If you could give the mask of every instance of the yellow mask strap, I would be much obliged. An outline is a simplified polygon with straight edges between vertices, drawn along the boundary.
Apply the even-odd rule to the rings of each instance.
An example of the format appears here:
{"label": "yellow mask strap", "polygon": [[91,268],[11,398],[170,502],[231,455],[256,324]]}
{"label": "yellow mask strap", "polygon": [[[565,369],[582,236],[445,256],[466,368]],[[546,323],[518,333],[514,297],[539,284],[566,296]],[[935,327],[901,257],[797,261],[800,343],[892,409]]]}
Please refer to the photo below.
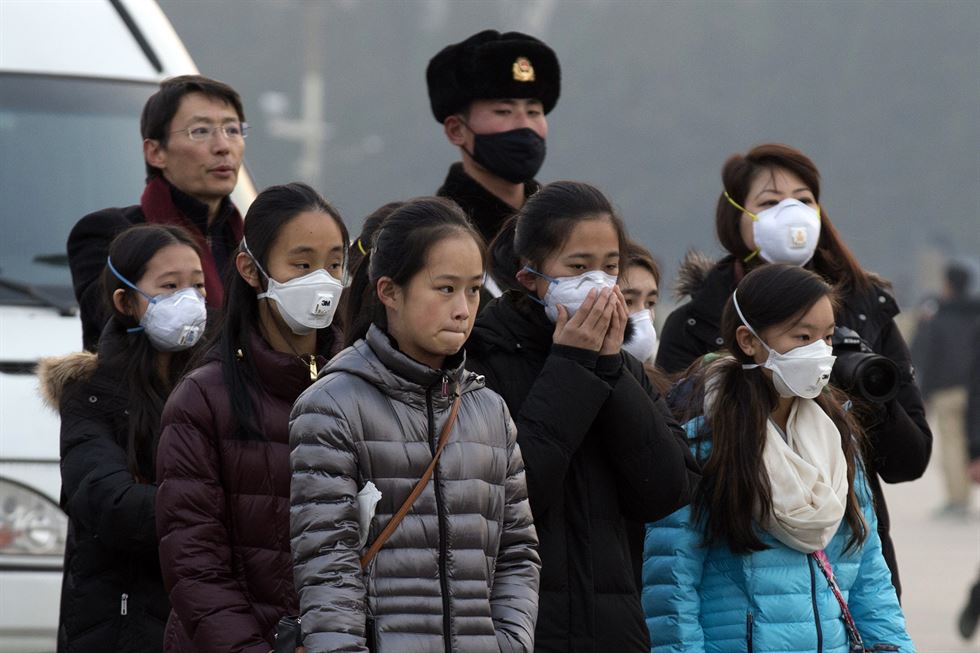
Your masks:
{"label": "yellow mask strap", "polygon": [[733,198],[724,190],[724,195],[728,202],[733,206],[749,215],[754,221],[758,221],[757,215],[749,211],[745,208],[733,200]]}
{"label": "yellow mask strap", "polygon": [[[724,196],[731,205],[750,216],[753,221],[758,221],[757,215],[750,212],[742,206],[733,200],[733,198],[729,195],[727,191],[723,191]],[[743,259],[744,263],[749,261],[758,255],[760,250],[757,248]]]}
{"label": "yellow mask strap", "polygon": [[367,256],[367,250],[366,252],[359,237],[356,242],[358,249],[361,253],[362,255]]}

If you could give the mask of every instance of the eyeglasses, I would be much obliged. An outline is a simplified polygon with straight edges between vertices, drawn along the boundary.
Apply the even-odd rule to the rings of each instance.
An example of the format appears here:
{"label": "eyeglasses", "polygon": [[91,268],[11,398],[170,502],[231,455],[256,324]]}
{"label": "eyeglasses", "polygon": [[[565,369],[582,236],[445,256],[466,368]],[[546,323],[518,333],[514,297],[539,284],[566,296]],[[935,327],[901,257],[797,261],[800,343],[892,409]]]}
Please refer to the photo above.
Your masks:
{"label": "eyeglasses", "polygon": [[186,133],[190,140],[199,142],[209,140],[215,136],[219,131],[227,140],[241,140],[247,137],[248,131],[248,124],[244,122],[239,123],[227,123],[219,126],[205,125],[197,125],[182,129],[169,132],[173,134],[180,133]]}

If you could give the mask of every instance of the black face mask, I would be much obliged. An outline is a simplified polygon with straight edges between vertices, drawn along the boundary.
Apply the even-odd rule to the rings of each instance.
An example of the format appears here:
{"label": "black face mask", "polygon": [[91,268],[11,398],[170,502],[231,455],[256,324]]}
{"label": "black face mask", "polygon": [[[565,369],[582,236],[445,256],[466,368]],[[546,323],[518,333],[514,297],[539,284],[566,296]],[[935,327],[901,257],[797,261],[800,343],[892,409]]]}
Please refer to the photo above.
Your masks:
{"label": "black face mask", "polygon": [[495,175],[512,183],[524,183],[534,178],[544,161],[546,150],[546,141],[530,128],[520,128],[504,132],[488,134],[478,134],[474,132],[474,151],[468,154],[480,165]]}

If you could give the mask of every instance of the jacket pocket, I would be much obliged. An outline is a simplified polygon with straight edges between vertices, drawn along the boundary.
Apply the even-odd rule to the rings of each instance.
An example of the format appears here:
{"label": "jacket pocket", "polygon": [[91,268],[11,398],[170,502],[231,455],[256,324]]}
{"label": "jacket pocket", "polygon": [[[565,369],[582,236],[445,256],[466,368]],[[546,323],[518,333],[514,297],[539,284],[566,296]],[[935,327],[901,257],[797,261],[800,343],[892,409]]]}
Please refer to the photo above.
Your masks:
{"label": "jacket pocket", "polygon": [[753,641],[754,619],[753,613],[750,611],[746,613],[746,641],[748,653],[753,653],[754,649]]}

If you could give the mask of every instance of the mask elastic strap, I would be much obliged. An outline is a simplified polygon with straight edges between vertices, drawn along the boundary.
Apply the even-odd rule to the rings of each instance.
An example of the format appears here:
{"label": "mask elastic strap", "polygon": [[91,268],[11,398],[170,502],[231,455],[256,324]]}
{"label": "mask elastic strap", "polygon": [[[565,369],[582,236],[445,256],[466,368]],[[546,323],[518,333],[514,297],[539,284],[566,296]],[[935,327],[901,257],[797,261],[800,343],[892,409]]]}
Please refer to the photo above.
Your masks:
{"label": "mask elastic strap", "polygon": [[[755,223],[759,220],[757,215],[749,211],[741,205],[734,201],[727,191],[723,191],[723,194],[726,199],[731,205],[750,216]],[[761,249],[757,248],[744,258],[743,257],[743,262],[748,262],[754,258],[759,254],[760,250]]]}
{"label": "mask elastic strap", "polygon": [[759,219],[757,215],[749,211],[741,205],[734,201],[727,191],[723,191],[724,196],[731,205],[747,214],[751,217],[753,221],[758,221]]}
{"label": "mask elastic strap", "polygon": [[[772,352],[771,348],[768,346],[746,320],[740,308],[737,298],[737,290],[732,293],[733,304],[737,314],[743,324],[759,341],[765,348],[768,351]],[[760,364],[743,364],[742,368],[746,370],[751,369],[759,368]]]}
{"label": "mask elastic strap", "polygon": [[555,278],[540,272],[531,267],[526,265],[522,270],[529,272],[546,280],[550,283],[558,284],[558,279]]}
{"label": "mask elastic strap", "polygon": [[[242,237],[241,246],[244,251],[251,259],[256,267],[267,280],[267,282],[272,280],[252,253],[248,246],[244,236]],[[267,290],[256,295],[257,299],[260,299],[268,297],[268,290]]]}
{"label": "mask elastic strap", "polygon": [[118,278],[122,283],[144,296],[149,301],[155,303],[155,298],[147,294],[119,273],[111,262],[111,258],[107,257],[107,265],[112,274]]}
{"label": "mask elastic strap", "polygon": [[[107,257],[107,266],[112,274],[123,283],[129,287],[142,295],[151,303],[155,303],[156,299],[150,296],[135,285],[118,272],[112,263],[110,257]],[[125,329],[127,333],[137,333],[145,330],[143,326],[138,326]]]}
{"label": "mask elastic strap", "polygon": [[[467,121],[457,114],[457,118],[463,126],[473,134],[475,144],[475,138],[480,135],[471,128]],[[462,145],[458,146],[472,159],[475,161],[476,159],[473,153],[468,149]]]}
{"label": "mask elastic strap", "polygon": [[[556,279],[537,271],[531,267],[526,265],[522,269],[522,271],[526,271],[542,278],[552,283],[557,283]],[[530,292],[526,294],[531,300],[542,306],[547,306],[547,304],[542,300],[535,296],[535,294]]]}

